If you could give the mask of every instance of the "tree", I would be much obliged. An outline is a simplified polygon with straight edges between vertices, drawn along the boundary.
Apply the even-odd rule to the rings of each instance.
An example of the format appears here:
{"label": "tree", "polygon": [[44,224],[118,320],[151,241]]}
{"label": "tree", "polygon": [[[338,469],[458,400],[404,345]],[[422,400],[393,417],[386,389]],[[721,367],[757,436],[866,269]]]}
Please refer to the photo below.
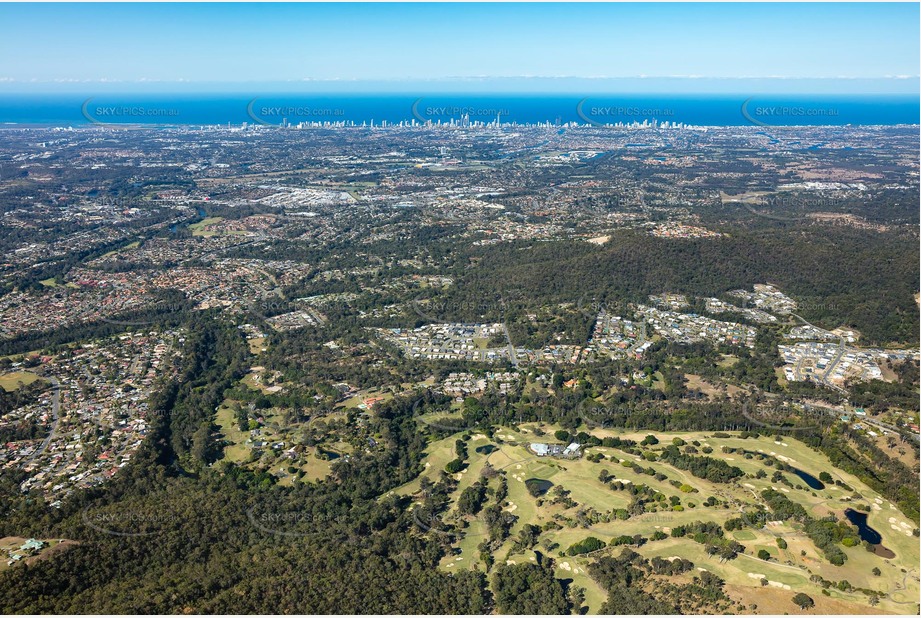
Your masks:
{"label": "tree", "polygon": [[465,460],[468,456],[468,452],[466,444],[463,440],[457,440],[455,443],[455,452],[458,459]]}
{"label": "tree", "polygon": [[764,549],[760,549],[757,554],[757,557],[762,560],[766,561],[771,559],[771,555],[768,551]]}
{"label": "tree", "polygon": [[583,540],[572,545],[566,552],[566,555],[573,556],[599,550],[606,546],[605,542],[590,536]]}
{"label": "tree", "polygon": [[813,607],[815,603],[813,599],[809,596],[803,593],[798,593],[792,597],[792,602],[802,609],[807,609]]}
{"label": "tree", "polygon": [[469,514],[474,515],[481,510],[486,494],[486,486],[480,483],[475,484],[463,490],[458,500],[458,512],[463,515]]}
{"label": "tree", "polygon": [[497,570],[493,583],[497,612],[504,614],[570,614],[571,607],[565,590],[560,580],[555,578],[549,560],[541,564],[504,565]]}
{"label": "tree", "polygon": [[519,532],[518,538],[515,543],[516,549],[530,549],[538,542],[541,529],[537,526],[530,524],[525,524]]}
{"label": "tree", "polygon": [[210,439],[211,429],[210,422],[206,421],[201,423],[199,427],[193,435],[192,442],[191,454],[194,459],[203,463],[207,461],[211,456]]}

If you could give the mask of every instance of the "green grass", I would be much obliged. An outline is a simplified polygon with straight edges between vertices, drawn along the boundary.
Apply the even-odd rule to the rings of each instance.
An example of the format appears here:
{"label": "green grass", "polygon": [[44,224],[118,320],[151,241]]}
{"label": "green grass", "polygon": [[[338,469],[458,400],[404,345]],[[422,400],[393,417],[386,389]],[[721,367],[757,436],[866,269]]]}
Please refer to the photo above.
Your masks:
{"label": "green grass", "polygon": [[0,387],[9,392],[15,391],[22,386],[28,385],[36,381],[41,379],[39,375],[26,371],[17,371],[0,376]]}
{"label": "green grass", "polygon": [[[889,518],[908,520],[893,506],[854,477],[833,467],[827,458],[790,436],[775,444],[773,437],[741,439],[735,434],[728,438],[713,438],[711,432],[630,432],[594,429],[594,436],[614,435],[640,441],[649,433],[654,433],[661,442],[650,450],[660,450],[675,437],[713,446],[711,457],[723,459],[750,475],[728,484],[713,484],[662,462],[637,461],[644,468],[651,467],[672,479],[696,488],[698,493],[684,493],[670,484],[620,465],[621,458],[631,463],[638,458],[617,449],[598,447],[586,449],[588,453],[603,452],[608,459],[596,462],[535,457],[525,446],[536,439],[531,423],[516,429],[500,428],[493,439],[498,449],[488,455],[476,452],[476,447],[489,443],[483,436],[469,442],[469,466],[452,498],[456,500],[462,490],[476,480],[486,460],[507,477],[509,491],[505,509],[519,518],[511,530],[511,537],[493,554],[496,564],[528,561],[533,552],[510,554],[514,538],[525,523],[541,526],[557,518],[564,528],[542,532],[541,538],[560,544],[551,554],[557,562],[557,575],[585,588],[590,613],[597,613],[605,595],[583,570],[598,556],[560,557],[555,554],[590,535],[608,541],[614,536],[641,534],[648,539],[656,529],[668,533],[677,525],[701,520],[719,523],[738,516],[741,504],[751,507],[760,501],[760,491],[772,486],[769,478],[757,479],[753,475],[762,468],[770,475],[775,471],[756,459],[746,459],[740,454],[722,454],[721,446],[739,447],[787,458],[787,462],[816,476],[824,470],[851,486],[869,502],[880,506],[869,514],[869,524],[881,533],[884,544],[898,554],[889,563],[859,547],[845,549],[849,559],[842,568],[829,564],[799,526],[769,525],[762,529],[747,529],[727,534],[747,547],[744,553],[728,563],[706,555],[704,546],[684,537],[646,543],[638,551],[647,556],[681,556],[718,575],[739,590],[760,589],[760,574],[777,586],[777,595],[803,591],[818,600],[822,590],[809,580],[810,571],[833,581],[848,580],[852,585],[891,593],[896,601],[918,597],[917,567],[920,556],[916,538],[891,529]],[[592,525],[590,529],[567,524],[564,517],[574,522],[576,513],[588,506],[601,513],[627,506],[631,498],[626,491],[613,491],[597,480],[602,468],[620,479],[645,484],[669,496],[678,496],[686,510],[678,512],[667,510]],[[830,486],[825,490],[797,489],[775,484],[787,497],[799,503],[813,516],[838,515],[852,503],[842,499],[852,493]],[[476,518],[472,518],[468,536],[458,543],[462,560],[446,557],[441,566],[454,570],[480,565],[476,547],[485,537]],[[551,504],[552,491],[544,495],[542,504],[528,492],[524,482],[530,478],[545,479],[568,490],[578,506],[571,508]],[[429,466],[422,475],[434,480],[453,455],[456,435],[432,444],[427,450]],[[835,599],[852,605],[856,613],[870,611],[866,595],[834,592]],[[894,603],[892,599],[882,599],[877,610],[900,613],[913,610],[913,606]],[[414,494],[418,489],[418,479],[398,489],[400,494]],[[710,495],[728,504],[711,507],[702,506]],[[767,550],[773,559],[764,562],[756,557],[759,549]],[[777,548],[776,538],[784,538],[790,546],[785,551]],[[874,566],[883,570],[882,578],[871,575]],[[550,436],[557,427],[544,425],[543,430]],[[802,481],[792,475],[786,474],[794,486]],[[619,547],[600,552],[621,553]],[[915,570],[904,574],[900,568]]]}
{"label": "green grass", "polygon": [[240,430],[235,417],[234,412],[230,406],[231,401],[224,401],[218,409],[215,422],[221,428],[221,432],[230,444],[226,446],[224,452],[225,460],[237,463],[241,463],[249,460],[250,447],[245,444],[248,434]]}
{"label": "green grass", "polygon": [[123,247],[106,253],[102,255],[99,259],[104,259],[118,254],[120,251],[133,249],[140,246],[140,241],[134,241]]}
{"label": "green grass", "polygon": [[207,231],[204,229],[206,226],[215,224],[223,221],[223,217],[208,217],[196,223],[188,225],[188,229],[192,232],[193,236],[203,236],[208,237],[216,235],[216,232],[211,231]]}

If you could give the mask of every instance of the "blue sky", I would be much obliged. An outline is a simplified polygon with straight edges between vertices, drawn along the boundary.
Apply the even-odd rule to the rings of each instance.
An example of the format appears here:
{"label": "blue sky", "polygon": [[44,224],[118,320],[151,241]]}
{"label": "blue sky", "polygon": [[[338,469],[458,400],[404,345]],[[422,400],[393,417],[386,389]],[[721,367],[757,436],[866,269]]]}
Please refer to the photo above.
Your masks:
{"label": "blue sky", "polygon": [[[90,84],[129,89],[174,90],[178,84],[286,83],[309,89],[367,80],[414,82],[463,78],[474,83],[484,76],[509,84],[508,78],[644,78],[646,84],[673,83],[659,78],[682,77],[681,83],[712,84],[727,78],[783,78],[812,90],[855,88],[917,92],[919,72],[919,4],[911,3],[632,4],[123,4],[0,4],[0,86],[5,91],[54,90]],[[512,80],[562,85],[566,80]]]}

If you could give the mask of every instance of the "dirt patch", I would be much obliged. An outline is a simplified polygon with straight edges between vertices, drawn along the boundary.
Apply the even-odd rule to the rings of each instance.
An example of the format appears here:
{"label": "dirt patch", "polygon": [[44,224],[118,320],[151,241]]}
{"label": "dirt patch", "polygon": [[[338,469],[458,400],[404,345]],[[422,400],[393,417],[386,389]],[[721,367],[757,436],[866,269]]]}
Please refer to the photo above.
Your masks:
{"label": "dirt patch", "polygon": [[[22,562],[30,566],[54,556],[56,554],[66,550],[70,547],[81,544],[77,541],[64,539],[41,539],[49,545],[44,548],[36,555],[24,558]],[[5,564],[8,552],[15,550],[24,544],[28,539],[16,536],[0,537],[0,551]]]}
{"label": "dirt patch", "polygon": [[703,379],[701,376],[694,374],[684,374],[687,381],[686,388],[698,390],[704,394],[710,399],[723,392],[725,392],[728,396],[733,397],[739,393],[745,392],[737,386],[725,384],[716,385]]}
{"label": "dirt patch", "polygon": [[893,446],[889,447],[889,436],[878,435],[874,440],[875,444],[891,458],[897,459],[913,469],[917,468],[919,461],[915,454],[915,450],[908,445],[902,443],[896,436],[892,436],[896,440]]}
{"label": "dirt patch", "polygon": [[80,541],[68,540],[62,540],[62,541],[51,546],[42,551],[39,555],[28,558],[24,561],[30,566],[40,561],[48,559],[61,552],[66,551],[71,547],[79,545]]}

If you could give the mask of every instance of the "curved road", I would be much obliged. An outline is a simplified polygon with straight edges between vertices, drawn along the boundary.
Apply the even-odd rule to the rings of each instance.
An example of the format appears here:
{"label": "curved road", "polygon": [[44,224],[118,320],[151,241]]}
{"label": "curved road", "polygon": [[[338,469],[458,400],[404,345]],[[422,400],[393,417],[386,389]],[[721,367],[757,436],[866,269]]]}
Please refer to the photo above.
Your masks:
{"label": "curved road", "polygon": [[52,412],[53,420],[50,432],[38,448],[28,459],[23,465],[24,466],[30,463],[36,458],[43,454],[54,437],[60,420],[60,391],[61,387],[60,383],[56,378],[48,376],[42,376],[52,384]]}

